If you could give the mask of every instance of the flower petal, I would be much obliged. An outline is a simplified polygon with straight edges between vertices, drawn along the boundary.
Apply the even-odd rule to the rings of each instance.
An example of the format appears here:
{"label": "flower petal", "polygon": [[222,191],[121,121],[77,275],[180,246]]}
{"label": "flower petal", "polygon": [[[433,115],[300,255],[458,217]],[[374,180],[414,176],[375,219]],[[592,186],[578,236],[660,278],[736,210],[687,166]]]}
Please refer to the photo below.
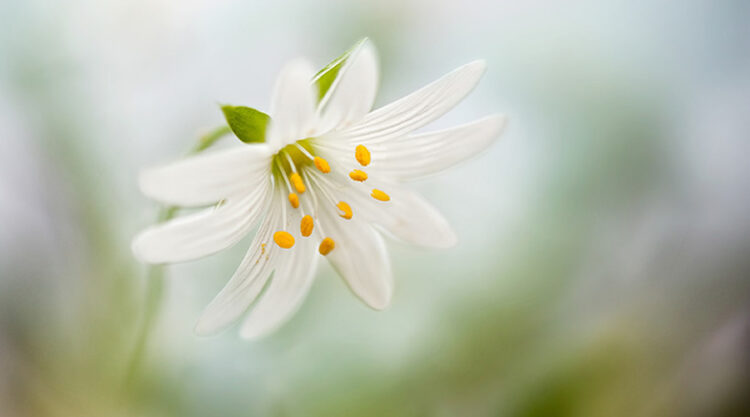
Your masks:
{"label": "flower petal", "polygon": [[271,153],[267,145],[257,144],[191,157],[161,167],[145,170],[141,175],[139,181],[143,193],[149,197],[164,203],[186,207],[207,205],[215,203],[232,195],[250,190],[262,179],[266,177],[269,169]]}
{"label": "flower petal", "polygon": [[244,258],[232,277],[222,290],[205,309],[195,328],[196,335],[207,335],[215,333],[227,327],[243,314],[262,290],[269,276],[277,264],[277,259],[281,250],[277,245],[273,244],[272,234],[281,228],[282,221],[280,213],[276,210],[272,210],[261,226]]}
{"label": "flower petal", "polygon": [[393,290],[393,280],[390,263],[382,237],[368,223],[355,217],[349,220],[343,219],[331,211],[327,211],[323,216],[325,220],[323,224],[327,235],[335,241],[335,247],[326,257],[337,272],[347,283],[352,291],[369,306],[380,311],[389,305]]}
{"label": "flower petal", "polygon": [[[475,155],[489,146],[501,133],[505,125],[505,116],[495,115],[449,129],[408,136],[403,138],[391,140],[386,144],[379,145],[383,147],[382,156],[376,159],[372,168],[376,169],[391,178],[402,180],[417,179],[441,171]],[[378,148],[373,146],[372,152],[378,154]]]}
{"label": "flower petal", "polygon": [[221,206],[204,210],[197,213],[180,217],[162,224],[155,225],[141,232],[133,241],[132,249],[137,258],[145,262],[154,263],[169,263],[186,261],[209,255],[234,245],[246,235],[264,212],[267,207],[263,202],[267,197],[271,188],[267,182],[257,189],[243,197],[236,200],[231,199]]}
{"label": "flower petal", "polygon": [[287,64],[282,70],[277,80],[272,97],[270,109],[271,119],[266,137],[269,145],[274,149],[278,149],[294,141],[307,137],[315,124],[316,116],[315,112],[316,98],[314,87],[310,82],[315,73],[311,65],[303,59],[297,59]]}
{"label": "flower petal", "polygon": [[356,209],[369,221],[377,224],[394,237],[408,243],[425,247],[438,248],[446,248],[454,246],[457,241],[456,235],[448,222],[438,210],[416,193],[394,184],[378,185],[373,181],[369,181],[370,187],[374,186],[386,191],[390,198],[387,202],[378,201],[369,196],[369,191],[362,193],[362,188],[358,186],[359,192],[356,198]]}
{"label": "flower petal", "polygon": [[243,338],[252,339],[264,336],[275,330],[288,320],[298,310],[309,290],[313,281],[319,256],[317,255],[315,241],[309,238],[299,238],[296,245],[291,249],[283,253],[284,258],[279,258],[278,262],[279,266],[274,273],[272,280],[265,292],[246,318],[239,333]]}
{"label": "flower petal", "polygon": [[371,110],[377,91],[379,74],[377,54],[374,45],[366,39],[351,55],[340,71],[333,84],[319,104],[320,124],[319,134],[344,124],[360,120]]}
{"label": "flower petal", "polygon": [[487,65],[482,61],[475,61],[459,68],[417,91],[405,97],[369,113],[361,120],[337,135],[338,138],[364,144],[377,143],[407,134],[429,123],[443,115],[458,103],[476,86]]}

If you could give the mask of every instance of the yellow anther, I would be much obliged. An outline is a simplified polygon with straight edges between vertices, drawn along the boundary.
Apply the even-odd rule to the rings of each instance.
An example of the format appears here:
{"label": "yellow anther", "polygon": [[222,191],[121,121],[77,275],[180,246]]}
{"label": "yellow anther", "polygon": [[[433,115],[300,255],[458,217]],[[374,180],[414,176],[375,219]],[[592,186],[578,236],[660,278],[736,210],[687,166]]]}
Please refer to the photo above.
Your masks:
{"label": "yellow anther", "polygon": [[289,193],[289,196],[288,196],[290,204],[295,208],[298,208],[300,203],[298,195],[294,193]]}
{"label": "yellow anther", "polygon": [[310,236],[313,230],[314,224],[313,219],[310,215],[306,215],[302,218],[300,228],[302,236],[306,237]]}
{"label": "yellow anther", "polygon": [[334,240],[329,237],[325,237],[327,238],[324,238],[319,247],[319,253],[324,256],[331,252],[335,247],[335,243]]}
{"label": "yellow anther", "polygon": [[294,186],[298,193],[304,193],[306,189],[305,185],[301,177],[298,173],[295,172],[291,174],[289,178],[293,186]]}
{"label": "yellow anther", "polygon": [[360,170],[354,169],[349,174],[350,178],[355,181],[363,182],[363,181],[367,180],[368,176],[366,172]]}
{"label": "yellow anther", "polygon": [[360,144],[356,146],[355,151],[355,157],[358,162],[363,166],[367,166],[371,160],[371,156],[369,150],[365,146]]}
{"label": "yellow anther", "polygon": [[377,189],[373,189],[371,195],[374,198],[380,201],[387,201],[391,200],[389,195],[382,191]]}
{"label": "yellow anther", "polygon": [[289,233],[285,231],[278,231],[274,233],[274,240],[276,244],[282,248],[287,249],[291,248],[294,245],[295,241],[294,237]]}
{"label": "yellow anther", "polygon": [[314,164],[318,170],[319,170],[323,173],[329,173],[330,171],[330,167],[327,161],[324,159],[320,157],[315,157],[314,160]]}
{"label": "yellow anther", "polygon": [[340,214],[340,216],[346,219],[351,219],[353,215],[351,207],[345,202],[341,201],[337,204],[337,208],[344,214]]}

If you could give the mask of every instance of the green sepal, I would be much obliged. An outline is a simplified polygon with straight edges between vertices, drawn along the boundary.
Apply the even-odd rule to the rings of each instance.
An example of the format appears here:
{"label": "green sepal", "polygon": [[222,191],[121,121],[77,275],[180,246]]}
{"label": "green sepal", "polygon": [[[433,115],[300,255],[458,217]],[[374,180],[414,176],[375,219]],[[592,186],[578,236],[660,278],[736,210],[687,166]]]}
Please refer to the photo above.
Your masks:
{"label": "green sepal", "polygon": [[265,141],[266,128],[271,116],[252,108],[243,106],[238,106],[224,105],[221,108],[232,132],[242,141],[246,143],[256,143]]}
{"label": "green sepal", "polygon": [[313,79],[313,82],[318,86],[318,101],[322,100],[322,99],[330,89],[340,70],[354,51],[367,41],[367,38],[363,38],[343,54],[332,61],[317,73]]}

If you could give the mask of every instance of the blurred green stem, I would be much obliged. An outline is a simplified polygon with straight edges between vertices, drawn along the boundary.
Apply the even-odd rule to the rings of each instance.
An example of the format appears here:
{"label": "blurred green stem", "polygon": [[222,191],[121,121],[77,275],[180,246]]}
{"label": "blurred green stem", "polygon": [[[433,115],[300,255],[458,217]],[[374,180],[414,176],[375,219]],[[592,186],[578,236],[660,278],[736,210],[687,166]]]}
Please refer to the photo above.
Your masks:
{"label": "blurred green stem", "polygon": [[193,154],[198,153],[208,148],[217,142],[219,139],[228,134],[232,132],[229,126],[223,126],[216,129],[201,137],[196,145],[188,154]]}
{"label": "blurred green stem", "polygon": [[[165,285],[165,265],[153,265],[148,268],[146,275],[146,294],[143,309],[143,317],[136,335],[135,343],[129,361],[125,378],[125,384],[128,389],[132,388],[134,383],[137,379],[146,353],[147,343],[159,313]],[[191,155],[199,153],[215,144],[221,138],[232,132],[228,126],[222,126],[201,137],[198,142],[187,154]],[[175,217],[180,207],[170,206],[161,209],[157,219],[159,223],[167,221]]]}

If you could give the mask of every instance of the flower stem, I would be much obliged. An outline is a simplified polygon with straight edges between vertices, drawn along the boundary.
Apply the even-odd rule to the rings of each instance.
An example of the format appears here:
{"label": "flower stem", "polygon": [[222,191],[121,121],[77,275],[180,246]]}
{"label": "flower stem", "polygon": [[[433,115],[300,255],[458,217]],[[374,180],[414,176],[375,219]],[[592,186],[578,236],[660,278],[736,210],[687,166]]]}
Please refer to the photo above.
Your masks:
{"label": "flower stem", "polygon": [[[144,314],[137,333],[134,346],[129,361],[125,381],[126,387],[131,388],[136,380],[142,363],[144,358],[148,339],[155,323],[159,312],[164,288],[165,272],[165,266],[161,265],[153,265],[148,267],[146,275],[146,296],[144,304]],[[167,221],[173,218],[179,209],[176,206],[161,208],[158,218],[159,222]]]}
{"label": "flower stem", "polygon": [[[133,349],[129,359],[124,382],[127,390],[132,390],[139,376],[140,370],[146,355],[148,340],[158,317],[165,286],[165,265],[150,265],[146,274],[146,294],[143,309],[143,317],[137,332]],[[218,140],[231,132],[230,126],[222,126],[202,136],[194,147],[187,154],[193,155],[201,152],[215,144]],[[175,206],[161,208],[158,217],[158,222],[164,222],[174,218],[180,207]]]}

